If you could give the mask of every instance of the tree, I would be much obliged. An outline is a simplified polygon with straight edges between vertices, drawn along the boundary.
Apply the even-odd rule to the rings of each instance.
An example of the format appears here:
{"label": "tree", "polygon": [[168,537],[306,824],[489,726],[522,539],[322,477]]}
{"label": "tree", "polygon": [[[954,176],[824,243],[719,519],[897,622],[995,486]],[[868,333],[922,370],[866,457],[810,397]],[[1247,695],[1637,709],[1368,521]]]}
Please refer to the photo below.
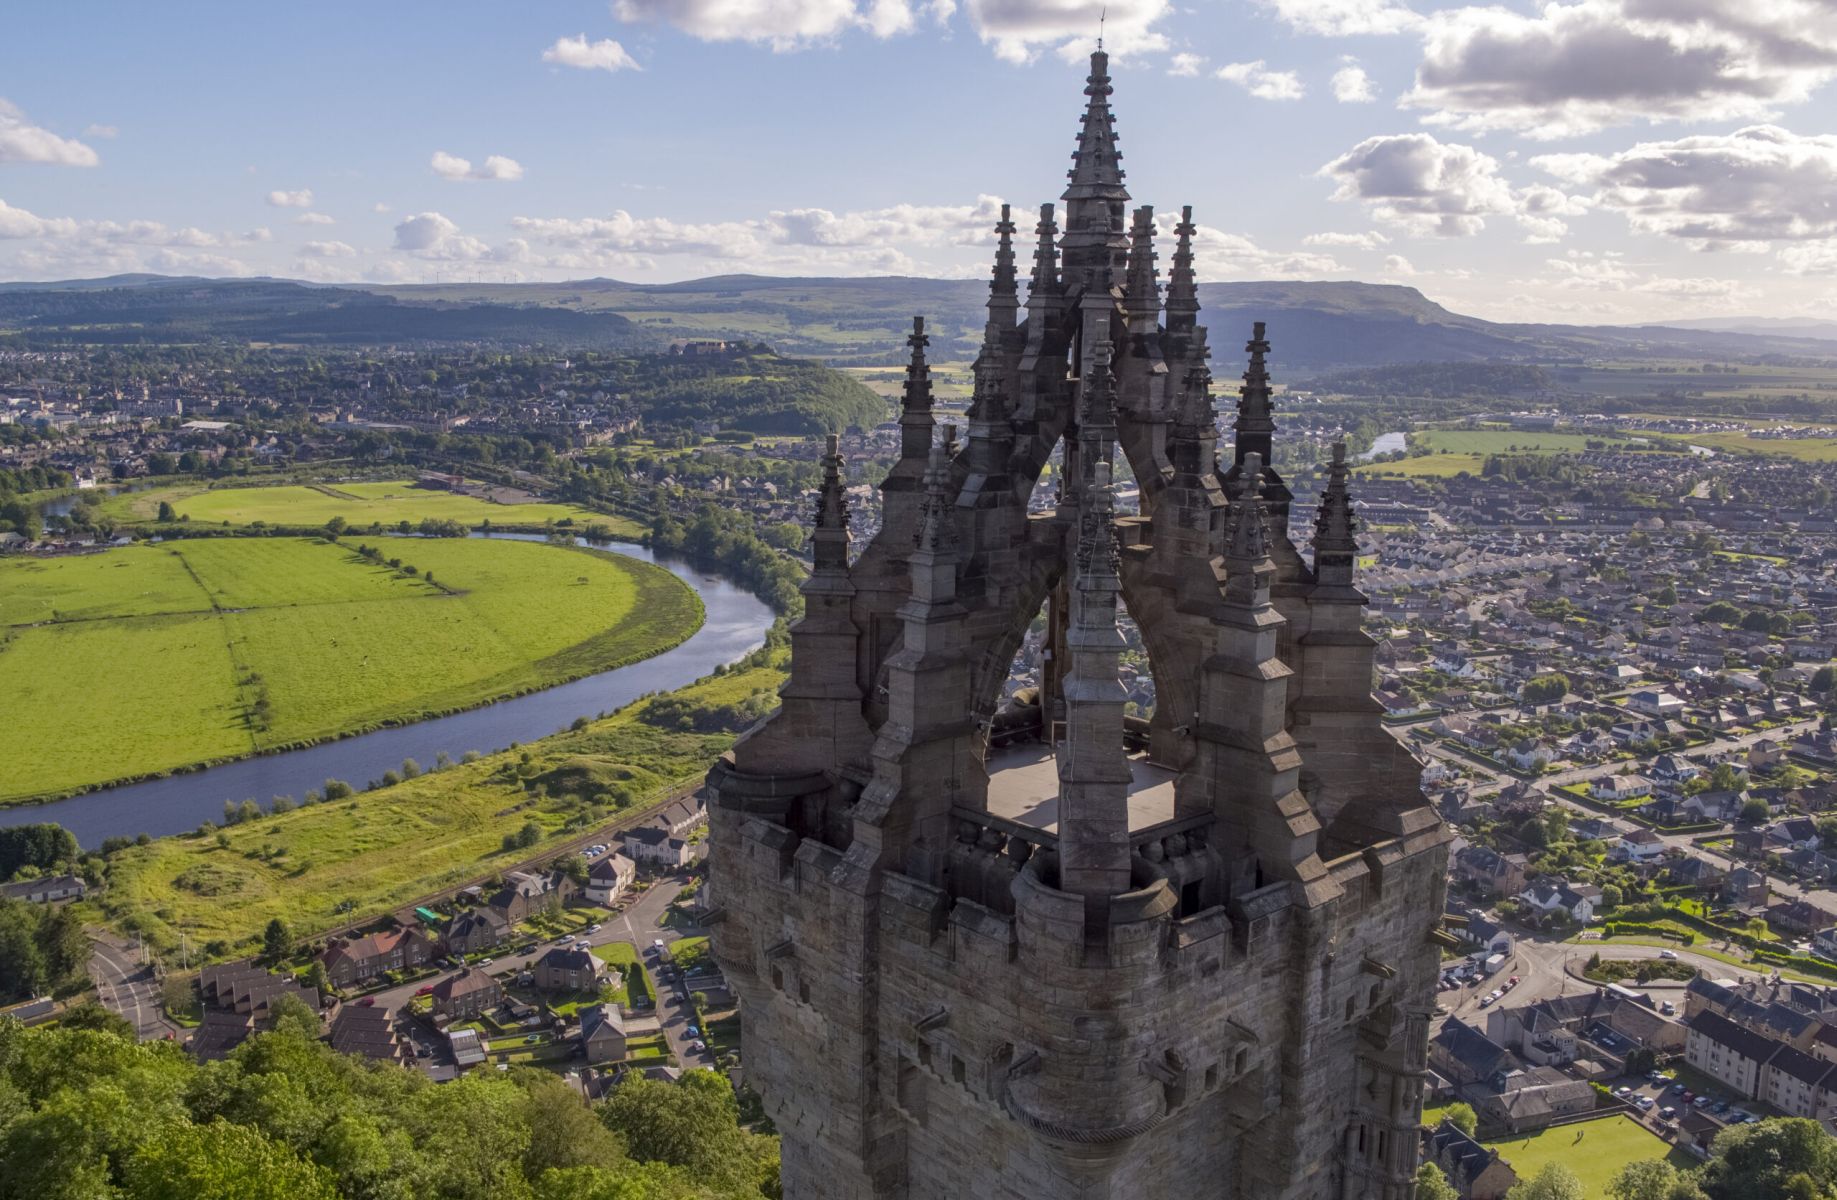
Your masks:
{"label": "tree", "polygon": [[1762,823],[1769,817],[1770,810],[1766,800],[1757,797],[1744,802],[1739,811],[1739,820],[1743,823],[1751,825]]}
{"label": "tree", "polygon": [[1477,1127],[1477,1116],[1472,1106],[1464,1102],[1457,1102],[1448,1106],[1443,1115],[1444,1119],[1453,1124],[1470,1137],[1475,1134]]}
{"label": "tree", "polygon": [[1419,1168],[1415,1179],[1416,1187],[1416,1200],[1460,1200],[1460,1193],[1448,1181],[1441,1169],[1434,1162],[1423,1162]]}
{"label": "tree", "polygon": [[264,956],[272,962],[279,963],[288,957],[292,948],[292,940],[290,931],[286,923],[279,916],[271,919],[265,928],[263,938]]}
{"label": "tree", "polygon": [[323,960],[315,958],[308,970],[307,977],[307,984],[316,990],[322,998],[331,996],[335,989]]}
{"label": "tree", "polygon": [[549,1169],[580,1167],[616,1168],[626,1161],[623,1138],[597,1119],[591,1111],[581,1104],[577,1094],[556,1076],[527,1071],[520,1080],[527,1092],[527,1117],[532,1139],[522,1161],[527,1174],[534,1177]]}
{"label": "tree", "polygon": [[1522,690],[1522,699],[1529,704],[1540,704],[1551,703],[1562,699],[1570,690],[1571,682],[1565,673],[1555,672],[1534,677],[1526,682]]}
{"label": "tree", "polygon": [[1830,693],[1837,684],[1837,667],[1827,663],[1816,670],[1813,674],[1809,685],[1811,691],[1821,693]]}
{"label": "tree", "polygon": [[1788,1181],[1801,1174],[1811,1179],[1814,1189],[1827,1188],[1837,1179],[1837,1140],[1826,1134],[1818,1122],[1807,1119],[1771,1119],[1752,1125],[1731,1126],[1717,1135],[1699,1183],[1713,1200],[1775,1200],[1787,1194]]}
{"label": "tree", "polygon": [[1623,903],[1624,897],[1623,889],[1615,884],[1607,884],[1602,887],[1601,903],[1599,907],[1603,911],[1610,911],[1618,907]]}
{"label": "tree", "polygon": [[1629,1052],[1625,1061],[1625,1070],[1628,1075],[1644,1075],[1656,1068],[1657,1058],[1656,1051],[1646,1046],[1639,1046]]}
{"label": "tree", "polygon": [[1549,1163],[1534,1176],[1517,1184],[1507,1193],[1506,1200],[1587,1200],[1582,1184],[1569,1168],[1559,1163]]}
{"label": "tree", "polygon": [[709,1070],[693,1070],[674,1085],[642,1078],[626,1080],[599,1111],[603,1124],[625,1137],[628,1153],[635,1159],[679,1166],[720,1188],[758,1182],[764,1171],[762,1141],[737,1126],[738,1107],[731,1087],[723,1076]]}
{"label": "tree", "polygon": [[1608,1185],[1608,1196],[1613,1200],[1702,1200],[1703,1194],[1694,1181],[1664,1160],[1649,1160],[1626,1164]]}
{"label": "tree", "polygon": [[256,1129],[219,1119],[201,1127],[188,1122],[163,1129],[159,1138],[137,1149],[125,1170],[130,1200],[339,1200],[332,1175],[323,1168],[299,1158],[292,1150]]}
{"label": "tree", "polygon": [[157,513],[157,520],[163,523],[175,522],[177,518],[176,512],[168,501],[163,500],[159,502]]}

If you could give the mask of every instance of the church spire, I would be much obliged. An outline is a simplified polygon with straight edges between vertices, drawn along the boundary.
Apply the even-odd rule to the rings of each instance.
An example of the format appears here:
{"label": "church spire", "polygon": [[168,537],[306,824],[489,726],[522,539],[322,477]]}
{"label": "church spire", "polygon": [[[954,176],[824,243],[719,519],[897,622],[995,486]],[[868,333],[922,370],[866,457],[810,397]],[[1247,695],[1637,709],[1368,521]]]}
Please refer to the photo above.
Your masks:
{"label": "church spire", "polygon": [[901,427],[901,458],[908,460],[923,460],[929,452],[935,423],[932,413],[932,389],[925,351],[930,338],[924,333],[924,318],[916,315],[913,319],[913,332],[906,341],[912,352],[906,373],[899,423]]}
{"label": "church spire", "polygon": [[1091,55],[1091,69],[1085,93],[1088,98],[1066,191],[1061,198],[1066,202],[1065,266],[1068,278],[1078,277],[1080,282],[1093,281],[1105,268],[1120,274],[1129,247],[1122,220],[1128,199],[1109,99],[1112,92],[1107,54],[1100,49]]}
{"label": "church spire", "polygon": [[1266,464],[1271,461],[1274,429],[1270,383],[1265,358],[1271,346],[1265,338],[1265,322],[1254,322],[1253,337],[1245,346],[1250,358],[1243,380],[1235,425],[1235,463],[1238,468],[1247,470],[1245,465],[1248,454],[1257,454],[1260,463]]}
{"label": "church spire", "polygon": [[1264,480],[1261,456],[1253,452],[1244,459],[1242,471],[1232,485],[1225,553],[1224,557],[1227,570],[1226,597],[1228,601],[1251,607],[1260,607],[1268,602],[1269,586],[1274,570],[1270,555],[1270,541],[1264,502],[1261,495]]}
{"label": "church spire", "polygon": [[1191,206],[1184,206],[1175,231],[1177,239],[1171,265],[1165,303],[1169,335],[1190,335],[1194,329],[1199,308],[1193,253],[1193,236],[1196,232]]}
{"label": "church spire", "polygon": [[985,346],[999,346],[1002,340],[1015,329],[1019,305],[1013,235],[1017,229],[1011,218],[1009,204],[1001,205],[1001,216],[996,228],[998,242],[988,303],[988,318],[985,330]]}
{"label": "church spire", "polygon": [[1358,550],[1355,534],[1357,524],[1352,509],[1348,485],[1349,472],[1344,441],[1333,443],[1328,483],[1319,504],[1313,541],[1316,582],[1325,586],[1351,587]]}
{"label": "church spire", "polygon": [[1082,481],[1088,484],[1100,463],[1107,467],[1113,461],[1117,431],[1114,384],[1112,369],[1114,346],[1110,340],[1107,320],[1099,319],[1096,328],[1096,341],[1091,354],[1091,364],[1083,383],[1082,410],[1079,415],[1079,472]]}
{"label": "church spire", "polygon": [[828,437],[827,452],[822,460],[823,478],[816,500],[813,539],[813,575],[820,573],[847,572],[849,536],[846,486],[842,473],[843,460],[840,454],[838,436],[833,434]]}

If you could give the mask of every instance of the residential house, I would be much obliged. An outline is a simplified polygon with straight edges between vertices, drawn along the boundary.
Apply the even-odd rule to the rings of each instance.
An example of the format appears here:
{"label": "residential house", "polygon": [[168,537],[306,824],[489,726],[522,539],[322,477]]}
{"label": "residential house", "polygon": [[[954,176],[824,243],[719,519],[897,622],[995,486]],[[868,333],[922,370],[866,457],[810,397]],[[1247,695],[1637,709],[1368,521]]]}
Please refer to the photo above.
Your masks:
{"label": "residential house", "polygon": [[1738,866],[1729,872],[1722,889],[1723,899],[1732,906],[1745,911],[1756,911],[1766,908],[1770,894],[1769,878],[1765,873],[1747,866]]}
{"label": "residential house", "polygon": [[1666,848],[1664,841],[1653,831],[1643,828],[1636,828],[1620,837],[1613,847],[1612,855],[1631,863],[1643,863],[1655,860],[1662,856]]}
{"label": "residential house", "polygon": [[609,905],[617,902],[631,885],[636,875],[636,864],[625,854],[614,851],[606,854],[593,864],[588,873],[588,881],[583,893],[586,899],[595,903]]}
{"label": "residential house", "polygon": [[507,876],[503,887],[490,898],[488,906],[499,915],[507,926],[519,923],[552,904],[563,904],[580,890],[578,886],[565,872],[519,871]]}
{"label": "residential house", "polygon": [[532,967],[535,987],[545,991],[584,991],[598,989],[603,967],[603,962],[589,951],[570,947],[555,946],[545,952]]}
{"label": "residential house", "polygon": [[1780,904],[1766,911],[1767,920],[1773,927],[1783,933],[1802,936],[1810,936],[1837,926],[1837,916],[1801,898]]}
{"label": "residential house", "polygon": [[466,955],[484,952],[500,944],[508,934],[508,925],[501,913],[488,907],[460,913],[448,925],[443,936],[448,952],[454,955]]}
{"label": "residential house", "polygon": [[1477,1087],[1466,1089],[1463,1093],[1476,1110],[1482,1125],[1517,1135],[1545,1128],[1561,1118],[1588,1113],[1595,1107],[1594,1091],[1588,1081],[1568,1077],[1552,1067],[1536,1066],[1525,1070],[1505,1073],[1488,1091]]}
{"label": "residential house", "polygon": [[505,994],[500,983],[485,971],[469,967],[443,979],[434,985],[431,995],[434,1015],[455,1019],[467,1019],[479,1016],[503,1002]]}
{"label": "residential house", "polygon": [[0,885],[0,895],[8,899],[37,903],[45,903],[71,899],[82,899],[87,893],[87,884],[81,877],[70,874],[62,874]]}
{"label": "residential house", "polygon": [[1580,761],[1599,761],[1613,753],[1618,748],[1611,736],[1602,729],[1590,727],[1582,730],[1571,736],[1563,745],[1564,753],[1572,759]]}
{"label": "residential house", "polygon": [[485,1044],[476,1028],[466,1027],[449,1030],[447,1035],[450,1048],[457,1066],[461,1068],[481,1064],[486,1060]]}
{"label": "residential house", "polygon": [[1679,785],[1694,779],[1702,773],[1700,768],[1682,755],[1666,753],[1654,760],[1649,769],[1652,778],[1670,784]]}
{"label": "residential house", "polygon": [[1837,1066],[1790,1046],[1780,1046],[1764,1066],[1759,1098],[1789,1116],[1823,1120],[1832,1115],[1837,1096]]}
{"label": "residential house", "polygon": [[1509,1051],[1457,1017],[1449,1017],[1431,1040],[1428,1060],[1433,1068],[1457,1087],[1486,1081],[1516,1065]]}
{"label": "residential house", "polygon": [[1545,878],[1532,885],[1516,897],[1524,906],[1541,915],[1558,914],[1578,924],[1586,924],[1593,918],[1600,891],[1591,885],[1573,886],[1562,880]]}
{"label": "residential house", "polygon": [[1548,744],[1538,739],[1525,738],[1513,745],[1506,753],[1507,762],[1516,769],[1527,771],[1540,771],[1547,767],[1554,757],[1554,752]]}
{"label": "residential house", "polygon": [[411,1055],[396,1030],[396,1012],[386,1005],[345,1004],[341,1006],[332,1023],[329,1040],[334,1049],[345,1054],[360,1054],[378,1061],[406,1063]]}
{"label": "residential house", "polygon": [[1686,855],[1672,860],[1665,868],[1666,875],[1672,883],[1707,891],[1720,887],[1726,879],[1727,873],[1723,868],[1711,860]]}
{"label": "residential house", "polygon": [[1527,857],[1523,854],[1501,854],[1486,847],[1470,846],[1456,853],[1453,865],[1456,878],[1478,885],[1494,895],[1515,895],[1524,889],[1527,881]]}
{"label": "residential house", "polygon": [[413,969],[430,963],[435,955],[434,944],[414,929],[399,927],[394,929],[365,935],[361,937],[334,940],[320,956],[331,982],[339,988],[346,988],[378,978],[387,972]]}
{"label": "residential house", "polygon": [[1435,1162],[1463,1200],[1502,1200],[1517,1182],[1517,1175],[1495,1150],[1482,1145],[1445,1118],[1436,1128],[1424,1132],[1422,1159]]}
{"label": "residential house", "polygon": [[687,865],[691,858],[689,844],[663,824],[651,823],[626,831],[623,835],[623,853],[635,863],[644,866],[668,870],[677,869]]}
{"label": "residential house", "polygon": [[1780,1044],[1742,1026],[1720,1014],[1706,1009],[1685,1020],[1687,1031],[1685,1058],[1691,1067],[1718,1080],[1745,1098],[1756,1098],[1762,1086],[1761,1068],[1779,1048]]}
{"label": "residential house", "polygon": [[1606,801],[1619,801],[1652,795],[1653,787],[1652,781],[1638,774],[1603,776],[1590,781],[1589,790],[1594,799]]}
{"label": "residential house", "polygon": [[1683,700],[1667,691],[1655,689],[1643,689],[1630,693],[1627,707],[1652,717],[1669,718],[1681,714],[1686,706]]}
{"label": "residential house", "polygon": [[626,1057],[626,1035],[623,1011],[617,1003],[607,1003],[580,1009],[580,1040],[587,1062],[594,1064],[620,1061]]}

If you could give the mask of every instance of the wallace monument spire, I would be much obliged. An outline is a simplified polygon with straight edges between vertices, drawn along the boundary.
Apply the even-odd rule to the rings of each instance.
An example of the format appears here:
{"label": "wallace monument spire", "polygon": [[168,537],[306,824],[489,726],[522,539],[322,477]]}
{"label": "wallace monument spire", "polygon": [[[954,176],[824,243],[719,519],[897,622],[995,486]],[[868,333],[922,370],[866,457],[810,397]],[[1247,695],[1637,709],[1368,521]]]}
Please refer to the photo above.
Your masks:
{"label": "wallace monument spire", "polygon": [[[1220,448],[1206,328],[1200,324],[1192,209],[1180,208],[1163,276],[1153,208],[1128,209],[1106,54],[1093,53],[1073,163],[1060,205],[1039,208],[1026,298],[1020,297],[1015,222],[1004,206],[966,436],[934,420],[924,324],[915,320],[900,423],[901,457],[884,482],[884,527],[851,558],[841,458],[832,444],[814,514],[815,557],[781,706],[710,771],[712,947],[743,1003],[748,1076],[781,1134],[784,1194],[797,1200],[1134,1200],[1196,1195],[1232,1200],[1408,1200],[1412,1195],[1428,1028],[1437,977],[1448,836],[1419,791],[1419,765],[1381,726],[1361,608],[1350,478],[1338,449],[1310,544],[1290,540],[1289,491],[1275,470],[1279,414],[1264,323],[1250,331],[1231,448]],[[1140,628],[1156,686],[1152,719],[1127,716],[1118,675],[1125,610]],[[1022,637],[1044,611],[1041,686],[1000,701]],[[1116,513],[1114,486],[1132,476],[1141,491],[1140,515]],[[1052,501],[1028,504],[1051,466]]]}

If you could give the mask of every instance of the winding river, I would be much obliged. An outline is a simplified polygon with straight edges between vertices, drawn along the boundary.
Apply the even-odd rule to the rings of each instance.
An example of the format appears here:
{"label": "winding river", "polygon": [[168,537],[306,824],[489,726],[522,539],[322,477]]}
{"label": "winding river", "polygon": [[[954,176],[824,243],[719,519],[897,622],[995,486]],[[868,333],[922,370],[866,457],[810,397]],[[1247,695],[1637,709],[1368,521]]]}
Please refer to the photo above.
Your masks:
{"label": "winding river", "polygon": [[558,686],[461,713],[278,754],[247,759],[196,772],[101,790],[47,803],[0,809],[0,827],[52,820],[70,830],[84,847],[93,847],[109,836],[170,835],[221,819],[224,803],[253,798],[264,805],[277,794],[296,798],[334,778],[360,787],[410,758],[429,766],[441,751],[456,759],[467,750],[489,753],[556,733],[577,718],[613,711],[646,694],[681,687],[761,647],[774,616],[769,607],[744,589],[684,560],[652,553],[647,547],[619,545],[616,552],[669,569],[698,592],[706,609],[704,626],[680,645],[655,657]]}

